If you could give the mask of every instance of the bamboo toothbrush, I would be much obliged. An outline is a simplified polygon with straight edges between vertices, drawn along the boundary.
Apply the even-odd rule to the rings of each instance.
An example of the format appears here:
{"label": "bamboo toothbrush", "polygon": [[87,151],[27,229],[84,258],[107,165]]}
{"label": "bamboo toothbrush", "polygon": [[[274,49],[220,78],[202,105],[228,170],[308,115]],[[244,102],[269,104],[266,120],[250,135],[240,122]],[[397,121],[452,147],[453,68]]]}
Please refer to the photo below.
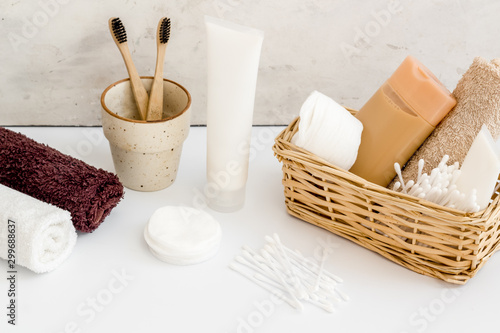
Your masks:
{"label": "bamboo toothbrush", "polygon": [[155,120],[159,120],[162,118],[163,110],[163,66],[166,48],[170,35],[170,19],[166,17],[163,17],[158,24],[157,33],[157,58],[154,79],[151,89],[146,119],[149,121]]}
{"label": "bamboo toothbrush", "polygon": [[118,18],[110,18],[108,22],[111,34],[123,57],[130,79],[131,86],[138,111],[142,120],[146,120],[148,101],[148,94],[133,63],[130,52],[128,47],[126,31],[120,19]]}

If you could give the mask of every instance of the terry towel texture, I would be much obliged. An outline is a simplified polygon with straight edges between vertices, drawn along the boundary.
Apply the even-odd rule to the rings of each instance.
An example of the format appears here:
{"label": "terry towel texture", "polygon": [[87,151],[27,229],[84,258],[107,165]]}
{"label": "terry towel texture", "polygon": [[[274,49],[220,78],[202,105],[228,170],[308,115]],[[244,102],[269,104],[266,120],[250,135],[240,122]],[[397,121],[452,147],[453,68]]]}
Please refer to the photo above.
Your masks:
{"label": "terry towel texture", "polygon": [[121,199],[123,195],[123,187],[117,176],[104,170],[93,167],[84,162],[62,153],[46,145],[41,144],[23,135],[4,128],[0,128],[0,183],[40,200],[54,205],[71,213],[73,223],[76,229],[83,232],[91,232],[97,228]]}
{"label": "terry towel texture", "polygon": [[76,243],[77,235],[71,220],[70,213],[52,205],[43,202],[0,184],[0,257],[9,260],[8,253],[9,245],[14,246],[15,264],[23,266],[37,273],[49,272],[61,264],[71,253]]}
{"label": "terry towel texture", "polygon": [[[449,164],[458,162],[461,166],[473,141],[481,129],[482,125],[485,124],[493,137],[497,138],[500,133],[500,59],[496,59],[490,62],[480,57],[476,57],[472,64],[459,81],[453,93],[457,101],[456,105],[431,134],[407,163],[402,173],[405,180],[417,180],[418,168],[418,162],[421,158],[425,160],[424,172],[428,173],[439,164],[444,155],[450,155]],[[392,188],[393,184],[388,187]]]}

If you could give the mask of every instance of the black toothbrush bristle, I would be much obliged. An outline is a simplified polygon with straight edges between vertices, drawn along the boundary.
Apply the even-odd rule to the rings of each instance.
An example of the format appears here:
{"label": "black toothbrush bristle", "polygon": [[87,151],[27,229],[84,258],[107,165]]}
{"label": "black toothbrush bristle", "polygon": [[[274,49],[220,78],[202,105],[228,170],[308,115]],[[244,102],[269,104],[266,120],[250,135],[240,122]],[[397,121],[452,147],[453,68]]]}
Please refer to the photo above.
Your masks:
{"label": "black toothbrush bristle", "polygon": [[127,37],[125,29],[120,19],[118,18],[114,18],[111,22],[113,33],[116,39],[119,43],[123,43],[127,41]]}
{"label": "black toothbrush bristle", "polygon": [[170,24],[171,26],[170,19],[168,18],[164,18],[161,23],[161,25],[159,31],[159,38],[160,42],[164,44],[168,42],[170,35]]}

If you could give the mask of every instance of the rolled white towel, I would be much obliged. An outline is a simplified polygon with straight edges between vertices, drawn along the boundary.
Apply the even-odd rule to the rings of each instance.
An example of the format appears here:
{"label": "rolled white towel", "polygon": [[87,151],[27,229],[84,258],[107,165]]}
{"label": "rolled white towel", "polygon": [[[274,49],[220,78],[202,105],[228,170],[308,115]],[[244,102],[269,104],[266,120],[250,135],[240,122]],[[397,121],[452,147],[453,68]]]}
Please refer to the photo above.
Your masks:
{"label": "rolled white towel", "polygon": [[361,138],[363,127],[362,123],[352,115],[343,107],[327,96],[317,91],[313,91],[303,104],[300,111],[300,120],[298,132],[292,139],[292,143],[324,159],[330,163],[346,170],[349,170],[356,160]]}
{"label": "rolled white towel", "polygon": [[[51,271],[61,264],[71,253],[76,243],[77,235],[69,212],[2,185],[0,185],[0,257],[9,260],[9,245],[15,244],[15,265],[23,266],[37,273],[42,273]],[[15,242],[11,239],[15,236]]]}

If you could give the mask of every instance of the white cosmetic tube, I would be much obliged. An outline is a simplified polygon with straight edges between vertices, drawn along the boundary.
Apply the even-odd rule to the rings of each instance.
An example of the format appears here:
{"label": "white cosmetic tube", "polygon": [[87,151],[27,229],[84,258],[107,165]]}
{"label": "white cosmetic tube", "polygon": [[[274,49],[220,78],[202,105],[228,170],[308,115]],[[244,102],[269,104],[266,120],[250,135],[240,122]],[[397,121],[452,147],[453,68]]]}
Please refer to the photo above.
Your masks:
{"label": "white cosmetic tube", "polygon": [[222,212],[229,212],[237,210],[243,207],[245,198],[245,189],[248,173],[250,143],[256,86],[260,54],[264,35],[262,31],[228,22],[217,18],[204,16],[207,33],[207,65],[208,69],[207,112],[207,184],[205,191],[209,206],[213,209]]}

